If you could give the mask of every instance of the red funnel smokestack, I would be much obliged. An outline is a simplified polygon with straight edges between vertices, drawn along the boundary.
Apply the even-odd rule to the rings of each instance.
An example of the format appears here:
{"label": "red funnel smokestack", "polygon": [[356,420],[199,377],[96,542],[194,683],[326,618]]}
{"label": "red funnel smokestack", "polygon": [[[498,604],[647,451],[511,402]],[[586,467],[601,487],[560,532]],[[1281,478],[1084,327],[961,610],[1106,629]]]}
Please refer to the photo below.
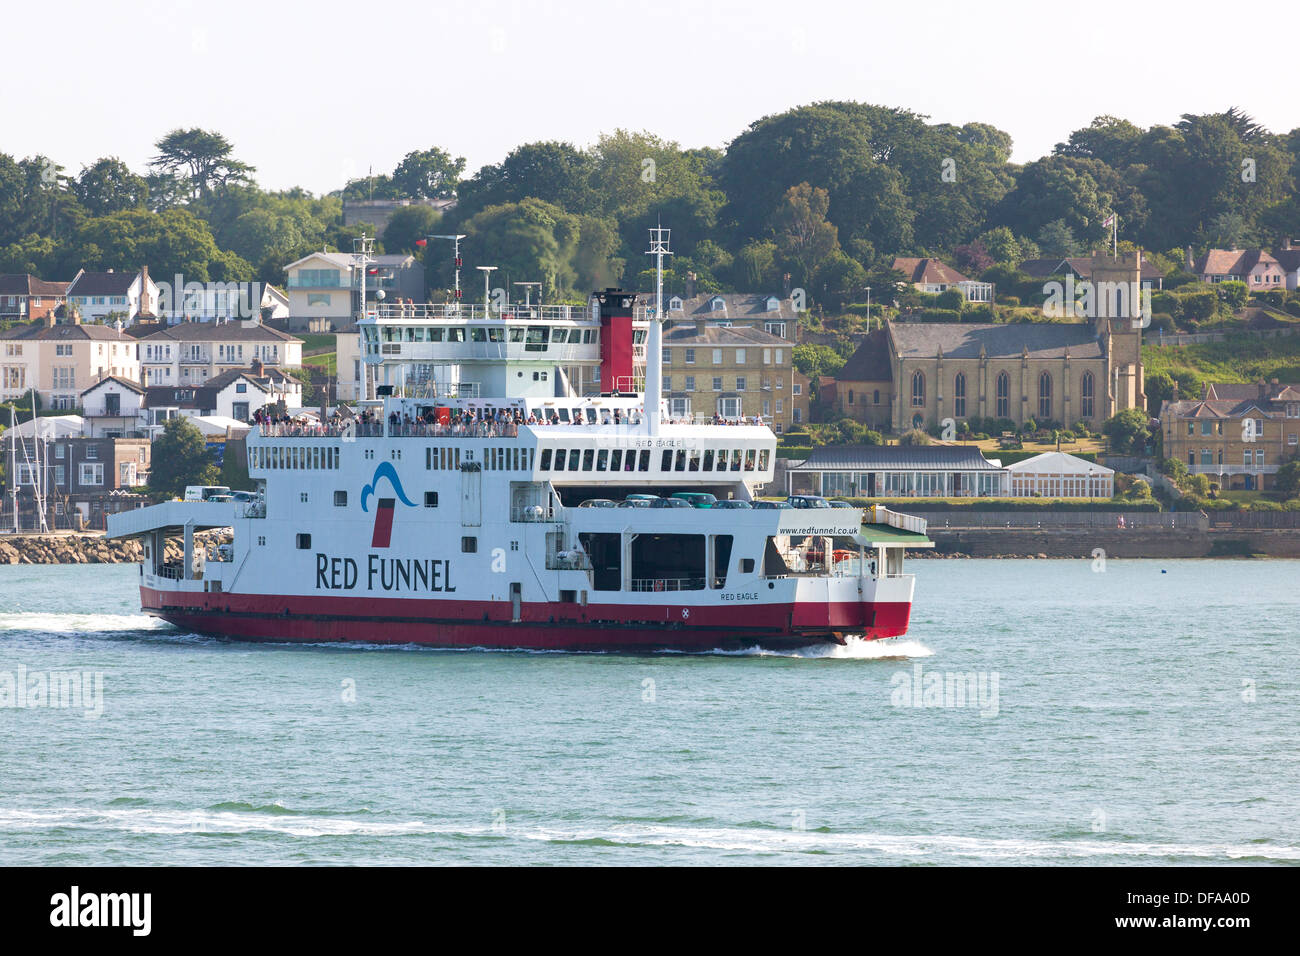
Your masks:
{"label": "red funnel smokestack", "polygon": [[617,392],[629,393],[633,392],[633,315],[637,294],[610,287],[602,293],[597,293],[600,309],[601,333],[601,392],[608,395]]}

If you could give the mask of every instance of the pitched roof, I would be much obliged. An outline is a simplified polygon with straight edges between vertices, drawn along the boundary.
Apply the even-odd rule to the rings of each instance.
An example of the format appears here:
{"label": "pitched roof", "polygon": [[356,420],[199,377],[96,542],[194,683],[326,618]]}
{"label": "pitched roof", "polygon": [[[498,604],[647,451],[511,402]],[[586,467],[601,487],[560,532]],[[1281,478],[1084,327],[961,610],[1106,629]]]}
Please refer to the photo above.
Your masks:
{"label": "pitched roof", "polygon": [[914,446],[892,445],[845,445],[841,446],[824,446],[814,449],[806,460],[791,470],[862,470],[866,471],[887,470],[1001,470],[999,466],[985,459],[977,446],[965,445],[930,445]]}
{"label": "pitched roof", "polygon": [[887,327],[900,358],[925,358],[937,356],[941,350],[946,358],[979,358],[982,349],[988,357],[1019,357],[1027,350],[1030,357],[1043,358],[1061,358],[1068,351],[1071,358],[1102,358],[1102,349],[1090,326],[1083,323],[1014,323],[1010,324],[918,323],[888,322]]}
{"label": "pitched roof", "polygon": [[0,276],[0,295],[35,296],[41,297],[48,296],[60,297],[65,295],[70,283],[66,281],[48,281],[40,279],[29,274],[8,274]]}
{"label": "pitched roof", "polygon": [[1114,469],[1063,452],[1051,451],[1032,456],[1006,466],[1008,471],[1051,474],[1105,475],[1114,474]]}
{"label": "pitched roof", "polygon": [[1300,247],[1296,248],[1287,248],[1275,250],[1273,255],[1276,260],[1283,269],[1288,272],[1292,272],[1300,269]]}
{"label": "pitched roof", "polygon": [[122,342],[135,342],[131,337],[117,330],[114,326],[92,323],[46,325],[42,322],[33,322],[15,326],[0,333],[0,339],[14,339],[28,341],[57,341],[81,339]]}
{"label": "pitched roof", "polygon": [[958,283],[970,281],[967,277],[938,259],[928,258],[896,257],[891,268],[904,274],[909,282],[913,283],[954,285]]}
{"label": "pitched roof", "polygon": [[[1047,278],[1054,275],[1063,275],[1070,271],[1085,280],[1092,276],[1092,259],[1088,257],[1049,257],[1023,260],[1017,269],[1032,278]],[[1162,279],[1166,272],[1144,258],[1141,266],[1140,275],[1142,279]]]}
{"label": "pitched roof", "polygon": [[[671,319],[680,317],[730,320],[747,319],[794,320],[797,316],[790,298],[775,294],[745,293],[700,294],[690,298],[679,296],[665,296],[665,317]],[[652,307],[656,299],[653,293],[642,293],[646,302]],[[670,307],[673,299],[682,300],[682,310],[675,310]],[[711,307],[715,300],[721,300],[722,308],[716,309]],[[775,300],[776,309],[769,309],[769,300]]]}
{"label": "pitched roof", "polygon": [[857,381],[892,381],[892,368],[889,342],[887,333],[882,329],[876,329],[866,334],[853,354],[837,374],[838,380]]}
{"label": "pitched roof", "polygon": [[116,383],[136,393],[143,395],[145,391],[141,385],[129,379],[113,375],[104,376],[104,377],[84,390],[79,394],[85,395],[95,390],[108,383]]}
{"label": "pitched roof", "polygon": [[151,342],[157,341],[198,342],[214,341],[223,342],[272,342],[301,343],[302,340],[261,323],[247,323],[236,321],[218,323],[206,321],[202,322],[183,322],[161,328],[143,337],[140,341]]}
{"label": "pitched roof", "polygon": [[1281,267],[1277,259],[1263,249],[1243,250],[1236,249],[1232,250],[1212,249],[1194,263],[1193,272],[1203,275],[1245,275],[1260,264],[1267,266],[1271,265]]}
{"label": "pitched roof", "polygon": [[663,331],[663,341],[665,345],[711,346],[732,346],[789,347],[792,342],[759,329],[743,326],[727,326],[709,325],[700,333],[693,322],[673,325]]}
{"label": "pitched roof", "polygon": [[67,294],[80,296],[93,295],[126,295],[132,285],[139,276],[138,272],[121,271],[97,272],[86,272],[82,271],[72,282],[67,290]]}

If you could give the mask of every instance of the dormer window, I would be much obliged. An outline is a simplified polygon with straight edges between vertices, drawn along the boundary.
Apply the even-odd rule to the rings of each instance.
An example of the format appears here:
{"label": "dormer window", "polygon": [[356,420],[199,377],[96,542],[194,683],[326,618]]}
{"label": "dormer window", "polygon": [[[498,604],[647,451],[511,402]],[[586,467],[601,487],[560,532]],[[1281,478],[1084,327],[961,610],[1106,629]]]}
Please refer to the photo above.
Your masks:
{"label": "dormer window", "polygon": [[770,296],[766,299],[765,310],[769,312],[776,312],[780,311],[780,301],[774,296]]}
{"label": "dormer window", "polygon": [[668,310],[678,312],[683,311],[683,301],[679,296],[674,296],[669,301]]}
{"label": "dormer window", "polygon": [[709,306],[711,311],[726,311],[726,304],[725,299],[721,296],[715,296],[710,302]]}

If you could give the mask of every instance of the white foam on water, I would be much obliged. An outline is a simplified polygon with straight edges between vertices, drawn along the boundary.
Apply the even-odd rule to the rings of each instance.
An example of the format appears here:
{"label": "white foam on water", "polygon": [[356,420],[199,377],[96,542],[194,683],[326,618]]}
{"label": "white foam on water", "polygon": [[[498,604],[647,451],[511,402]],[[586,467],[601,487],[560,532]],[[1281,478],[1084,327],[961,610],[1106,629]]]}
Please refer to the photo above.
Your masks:
{"label": "white foam on water", "polygon": [[141,808],[30,810],[0,808],[0,832],[64,829],[105,830],[157,835],[273,833],[305,838],[344,836],[379,837],[428,836],[485,837],[555,843],[600,843],[630,847],[678,847],[752,853],[871,852],[908,859],[943,857],[998,861],[1108,858],[1230,860],[1248,858],[1287,862],[1300,861],[1300,847],[1287,845],[1210,843],[1185,844],[1079,838],[1054,840],[1008,839],[946,835],[905,835],[716,827],[694,828],[652,824],[621,824],[599,827],[471,826],[429,823],[421,820],[379,821],[303,814],[290,816],[244,811],[180,810]]}
{"label": "white foam on water", "polygon": [[127,614],[121,615],[90,613],[84,614],[27,613],[0,613],[0,631],[27,631],[39,633],[107,633],[165,629],[171,626],[161,619],[142,614]]}
{"label": "white foam on water", "polygon": [[828,643],[793,649],[783,650],[764,649],[757,646],[736,650],[715,650],[707,653],[735,656],[779,657],[811,659],[885,660],[934,656],[934,651],[917,640],[892,638],[872,640],[849,637],[843,645]]}

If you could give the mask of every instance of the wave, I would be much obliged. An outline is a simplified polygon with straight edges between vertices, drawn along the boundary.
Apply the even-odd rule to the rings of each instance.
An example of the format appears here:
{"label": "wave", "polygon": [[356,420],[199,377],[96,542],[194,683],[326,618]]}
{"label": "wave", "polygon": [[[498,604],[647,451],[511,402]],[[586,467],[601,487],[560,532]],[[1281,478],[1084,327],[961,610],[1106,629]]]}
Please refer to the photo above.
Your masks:
{"label": "wave", "polygon": [[748,648],[732,650],[717,649],[702,653],[729,656],[781,657],[807,659],[892,660],[933,656],[934,651],[917,640],[894,638],[871,640],[849,637],[844,645],[828,643],[786,650],[773,650],[755,646]]}
{"label": "wave", "polygon": [[135,808],[29,810],[0,808],[0,832],[52,830],[113,830],[139,834],[174,835],[190,834],[237,835],[264,833],[306,838],[345,837],[436,837],[528,840],[553,844],[625,847],[675,847],[749,853],[878,853],[905,861],[949,857],[979,861],[1090,860],[1104,858],[1166,861],[1176,859],[1300,862],[1300,847],[1257,841],[1242,843],[1164,843],[1108,838],[1035,839],[838,832],[822,829],[805,831],[730,827],[690,827],[648,824],[623,824],[600,827],[505,826],[436,824],[417,819],[397,820],[357,819],[290,810],[277,803],[260,807],[234,802],[195,811]]}
{"label": "wave", "polygon": [[152,631],[172,627],[166,621],[144,614],[58,613],[0,613],[0,632],[22,631],[55,634],[72,634]]}

